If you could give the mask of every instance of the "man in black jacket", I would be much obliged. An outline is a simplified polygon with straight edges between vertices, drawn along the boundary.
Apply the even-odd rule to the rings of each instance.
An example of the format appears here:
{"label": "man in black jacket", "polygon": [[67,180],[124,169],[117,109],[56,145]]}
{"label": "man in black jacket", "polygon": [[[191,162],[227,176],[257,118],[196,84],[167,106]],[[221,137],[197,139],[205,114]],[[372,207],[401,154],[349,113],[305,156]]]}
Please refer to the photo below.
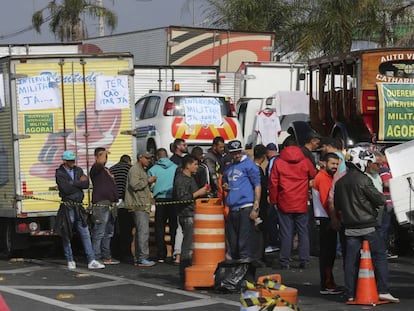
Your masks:
{"label": "man in black jacket", "polygon": [[342,218],[342,222],[345,228],[346,244],[346,254],[344,267],[345,289],[349,301],[354,301],[357,276],[356,266],[359,259],[359,254],[363,240],[368,240],[373,261],[379,295],[379,299],[394,302],[399,302],[399,299],[392,296],[389,292],[387,284],[388,278],[388,268],[386,252],[384,243],[376,229],[377,221],[378,208],[386,202],[384,195],[375,188],[372,181],[368,176],[364,174],[368,161],[375,161],[375,156],[369,151],[364,150],[360,147],[349,149],[348,173],[338,180],[335,185],[334,203],[335,209],[341,212]]}
{"label": "man in black jacket", "polygon": [[55,176],[59,191],[59,195],[63,202],[60,206],[58,213],[56,227],[56,231],[62,237],[64,253],[67,260],[67,265],[70,270],[76,269],[76,264],[73,258],[70,239],[72,238],[72,225],[76,228],[79,234],[84,247],[88,262],[88,269],[97,269],[104,268],[104,265],[95,260],[95,255],[92,247],[90,235],[86,220],[85,213],[82,203],[84,196],[83,189],[89,188],[89,180],[81,168],[75,165],[76,156],[72,151],[68,150],[62,154],[63,163],[56,170]]}

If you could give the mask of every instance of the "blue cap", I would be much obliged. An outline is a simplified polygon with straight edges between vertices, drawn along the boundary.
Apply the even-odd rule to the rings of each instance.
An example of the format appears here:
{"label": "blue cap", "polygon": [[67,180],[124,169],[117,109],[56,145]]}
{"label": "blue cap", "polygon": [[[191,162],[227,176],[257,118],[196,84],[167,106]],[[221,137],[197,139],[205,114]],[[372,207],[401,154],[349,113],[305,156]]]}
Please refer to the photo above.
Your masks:
{"label": "blue cap", "polygon": [[72,161],[76,160],[76,156],[74,152],[69,150],[65,150],[67,151],[64,151],[62,155],[62,159],[68,161]]}

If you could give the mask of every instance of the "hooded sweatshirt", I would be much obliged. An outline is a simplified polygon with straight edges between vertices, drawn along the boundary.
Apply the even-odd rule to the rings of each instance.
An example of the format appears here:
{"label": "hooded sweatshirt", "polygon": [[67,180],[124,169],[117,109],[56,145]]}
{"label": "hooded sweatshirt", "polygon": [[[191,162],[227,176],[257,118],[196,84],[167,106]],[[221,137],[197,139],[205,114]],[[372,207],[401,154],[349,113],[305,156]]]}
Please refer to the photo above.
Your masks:
{"label": "hooded sweatshirt", "polygon": [[230,189],[226,198],[226,202],[231,211],[236,211],[243,207],[253,205],[254,199],[254,190],[256,186],[260,186],[260,171],[256,164],[244,154],[241,161],[237,163],[231,163],[225,170],[223,177],[223,183],[227,183]]}
{"label": "hooded sweatshirt", "polygon": [[307,212],[308,195],[309,185],[309,180],[314,178],[317,173],[317,171],[309,159],[305,157],[301,149],[297,146],[288,146],[283,149],[280,154],[280,157],[274,161],[270,175],[269,184],[269,192],[270,202],[273,204],[277,204],[279,209],[285,213],[303,213]]}
{"label": "hooded sweatshirt", "polygon": [[152,189],[152,192],[155,199],[159,199],[172,198],[173,196],[173,188],[174,178],[177,167],[177,165],[168,158],[160,158],[148,171],[148,176],[157,176],[157,179]]}

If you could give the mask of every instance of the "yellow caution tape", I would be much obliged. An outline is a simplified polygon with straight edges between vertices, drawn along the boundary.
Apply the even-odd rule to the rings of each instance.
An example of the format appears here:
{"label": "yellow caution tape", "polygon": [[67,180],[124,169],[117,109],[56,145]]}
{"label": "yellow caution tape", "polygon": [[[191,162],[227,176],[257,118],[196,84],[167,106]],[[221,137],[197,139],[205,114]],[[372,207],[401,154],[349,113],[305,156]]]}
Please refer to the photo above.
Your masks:
{"label": "yellow caution tape", "polygon": [[[50,202],[54,202],[58,204],[63,204],[67,206],[73,207],[78,206],[83,207],[89,210],[93,209],[93,207],[108,207],[107,204],[96,204],[98,203],[90,204],[80,203],[74,202],[70,202],[50,199],[38,197],[31,195],[18,195],[16,198],[20,200],[33,200]],[[154,204],[157,206],[167,205],[188,204],[195,202],[195,200],[173,200],[169,201],[156,202]],[[125,205],[125,208],[132,210],[145,207],[151,207],[152,203],[142,205]],[[108,206],[113,207],[112,208],[116,206],[116,202],[112,204]]]}
{"label": "yellow caution tape", "polygon": [[[243,293],[240,299],[241,304],[245,307],[258,306],[265,306],[272,307],[276,306],[278,301],[295,311],[300,311],[300,308],[296,305],[280,297],[280,295],[276,295],[271,298],[264,297],[250,298],[244,298]],[[244,281],[243,288],[250,290],[258,289],[261,288],[269,290],[284,290],[288,287],[273,281],[269,279],[264,279],[263,284],[253,283],[248,281]],[[262,310],[267,310],[266,308]]]}

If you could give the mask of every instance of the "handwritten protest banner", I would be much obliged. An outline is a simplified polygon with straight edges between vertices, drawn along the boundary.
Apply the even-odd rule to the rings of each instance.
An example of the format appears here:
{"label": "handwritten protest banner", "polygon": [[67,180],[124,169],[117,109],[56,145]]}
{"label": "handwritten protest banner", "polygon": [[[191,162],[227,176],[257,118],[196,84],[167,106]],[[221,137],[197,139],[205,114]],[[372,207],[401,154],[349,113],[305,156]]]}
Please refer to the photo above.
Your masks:
{"label": "handwritten protest banner", "polygon": [[129,93],[128,76],[96,76],[96,110],[128,109],[130,107],[129,98]]}
{"label": "handwritten protest banner", "polygon": [[414,84],[377,83],[379,98],[379,127],[378,136],[379,140],[387,140],[396,141],[403,140],[405,141],[414,139]]}
{"label": "handwritten protest banner", "polygon": [[17,79],[17,88],[20,110],[36,110],[45,109],[58,108],[62,107],[61,94],[58,84],[50,75],[39,75],[30,77]]}
{"label": "handwritten protest banner", "polygon": [[194,125],[198,124],[207,125],[214,125],[219,126],[223,122],[222,119],[220,103],[218,99],[210,97],[188,97],[184,99],[185,116],[185,120],[188,125]]}

